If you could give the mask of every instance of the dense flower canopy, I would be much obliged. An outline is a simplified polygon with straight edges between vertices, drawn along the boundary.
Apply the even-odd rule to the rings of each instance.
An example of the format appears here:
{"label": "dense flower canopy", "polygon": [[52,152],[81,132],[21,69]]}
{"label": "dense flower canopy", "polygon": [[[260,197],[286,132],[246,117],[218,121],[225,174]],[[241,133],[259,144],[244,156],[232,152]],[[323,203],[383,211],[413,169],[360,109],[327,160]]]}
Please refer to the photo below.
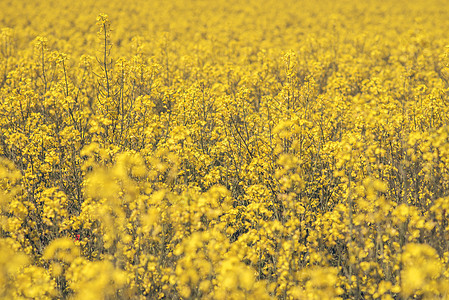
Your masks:
{"label": "dense flower canopy", "polygon": [[446,54],[449,43],[449,6],[442,0],[355,1],[233,0],[152,0],[79,0],[2,0],[0,6],[0,299],[9,299],[377,299],[449,299],[449,59]]}

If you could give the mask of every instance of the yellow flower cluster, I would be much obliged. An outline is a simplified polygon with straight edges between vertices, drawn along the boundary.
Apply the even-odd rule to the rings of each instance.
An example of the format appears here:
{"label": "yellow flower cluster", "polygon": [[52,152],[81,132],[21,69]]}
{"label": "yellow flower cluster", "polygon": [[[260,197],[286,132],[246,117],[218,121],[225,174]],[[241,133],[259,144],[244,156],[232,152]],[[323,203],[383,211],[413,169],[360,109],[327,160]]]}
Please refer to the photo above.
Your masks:
{"label": "yellow flower cluster", "polygon": [[449,48],[449,8],[443,0],[380,1],[206,0],[54,1],[2,0],[0,10],[0,299],[449,299]]}

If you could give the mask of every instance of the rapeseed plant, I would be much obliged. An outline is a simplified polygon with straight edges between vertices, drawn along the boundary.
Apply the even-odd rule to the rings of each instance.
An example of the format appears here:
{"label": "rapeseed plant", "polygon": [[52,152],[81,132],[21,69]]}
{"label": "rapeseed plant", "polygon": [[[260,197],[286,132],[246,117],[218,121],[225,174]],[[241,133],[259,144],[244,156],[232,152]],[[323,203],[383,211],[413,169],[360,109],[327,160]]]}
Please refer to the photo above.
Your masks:
{"label": "rapeseed plant", "polygon": [[35,3],[18,0],[0,2],[0,277],[0,298],[5,299],[412,299],[445,299],[449,297],[449,154],[448,99],[449,77],[447,8],[440,0],[387,2],[370,0],[364,2],[340,1],[175,1],[42,1]]}

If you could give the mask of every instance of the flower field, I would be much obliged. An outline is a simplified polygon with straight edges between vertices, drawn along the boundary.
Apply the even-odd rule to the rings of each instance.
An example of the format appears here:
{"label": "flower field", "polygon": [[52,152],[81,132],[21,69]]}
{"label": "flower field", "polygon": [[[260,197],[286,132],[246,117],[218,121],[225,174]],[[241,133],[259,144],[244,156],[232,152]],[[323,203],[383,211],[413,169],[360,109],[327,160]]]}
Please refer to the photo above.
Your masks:
{"label": "flower field", "polygon": [[207,0],[55,1],[1,0],[0,13],[0,299],[445,299],[449,298],[449,6],[442,0],[381,1]]}

